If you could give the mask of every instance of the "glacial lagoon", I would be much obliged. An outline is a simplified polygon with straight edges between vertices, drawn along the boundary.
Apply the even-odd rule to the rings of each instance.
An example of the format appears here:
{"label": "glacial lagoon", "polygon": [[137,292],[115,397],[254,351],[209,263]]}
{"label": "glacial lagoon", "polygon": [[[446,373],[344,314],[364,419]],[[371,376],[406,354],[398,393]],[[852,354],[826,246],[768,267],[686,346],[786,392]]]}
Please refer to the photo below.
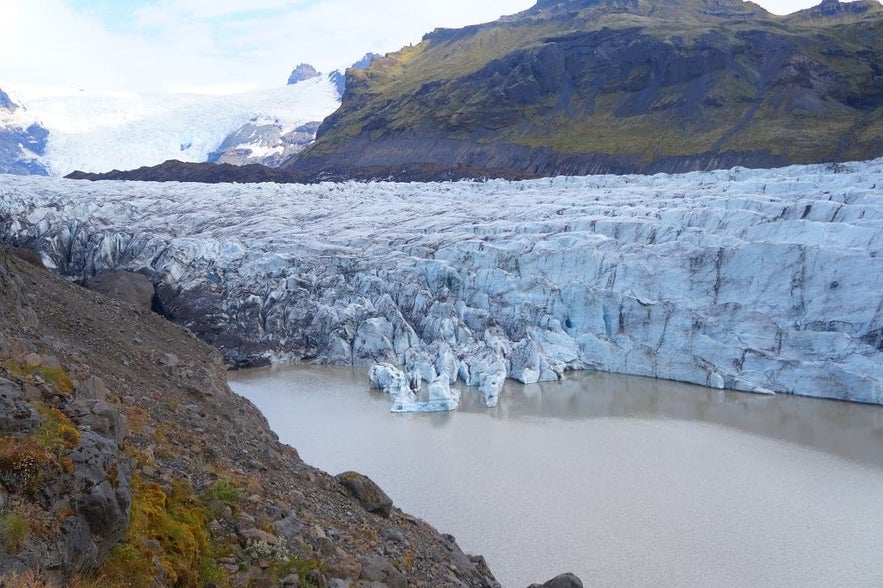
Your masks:
{"label": "glacial lagoon", "polygon": [[806,398],[735,393],[658,380],[601,373],[573,373],[560,382],[525,386],[508,381],[497,408],[486,409],[477,391],[464,387],[460,409],[452,413],[392,415],[388,397],[368,388],[367,369],[296,365],[230,373],[231,388],[257,404],[281,439],[297,448],[304,460],[333,474],[353,468],[370,476],[391,495],[397,506],[454,535],[465,551],[484,555],[503,586],[525,586],[569,570],[590,586],[883,586],[883,503],[883,407]]}

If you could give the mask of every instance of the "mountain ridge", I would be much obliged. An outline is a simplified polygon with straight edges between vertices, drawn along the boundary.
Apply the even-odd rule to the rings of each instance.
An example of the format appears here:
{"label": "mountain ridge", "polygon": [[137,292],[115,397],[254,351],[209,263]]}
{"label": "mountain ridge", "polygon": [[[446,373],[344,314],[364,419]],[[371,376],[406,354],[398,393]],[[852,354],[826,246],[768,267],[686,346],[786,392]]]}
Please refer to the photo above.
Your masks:
{"label": "mountain ridge", "polygon": [[132,170],[116,170],[100,173],[75,171],[64,177],[68,179],[97,181],[102,180],[110,180],[168,182],[176,181],[198,183],[286,183],[294,181],[290,174],[277,168],[258,164],[235,165],[228,163],[217,163],[209,162],[199,163],[168,160],[161,164],[153,166],[145,166]]}
{"label": "mountain ridge", "polygon": [[531,177],[562,174],[682,171],[737,165],[768,167],[788,164],[867,159],[883,154],[883,7],[871,0],[850,8],[830,0],[813,9],[781,18],[755,5],[727,0],[668,0],[659,4],[640,0],[578,1],[540,3],[518,15],[460,29],[435,29],[419,44],[375,60],[367,70],[348,72],[348,89],[339,108],[321,124],[315,144],[282,166],[301,179],[398,178],[441,179],[467,168],[473,176],[504,174]]}

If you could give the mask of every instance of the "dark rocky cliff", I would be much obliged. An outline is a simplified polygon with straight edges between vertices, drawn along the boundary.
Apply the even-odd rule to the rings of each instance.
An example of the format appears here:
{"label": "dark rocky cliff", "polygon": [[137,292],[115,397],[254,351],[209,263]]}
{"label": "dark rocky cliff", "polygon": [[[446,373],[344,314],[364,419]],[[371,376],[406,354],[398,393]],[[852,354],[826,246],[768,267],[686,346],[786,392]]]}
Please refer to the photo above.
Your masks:
{"label": "dark rocky cliff", "polygon": [[266,182],[281,183],[291,182],[295,179],[286,171],[258,164],[235,165],[227,163],[195,163],[170,160],[155,166],[147,166],[128,171],[114,170],[104,173],[93,173],[77,171],[67,175],[67,179],[89,180],[93,181],[106,180],[120,180],[166,182],[175,181],[201,183],[262,183]]}
{"label": "dark rocky cliff", "polygon": [[753,167],[872,158],[883,154],[883,7],[873,0],[847,4],[827,0],[817,8],[780,18],[742,0],[574,0],[560,2],[545,0],[519,15],[458,30],[441,29],[427,35],[421,44],[375,60],[366,71],[349,71],[342,107],[322,124],[316,144],[284,166],[301,179],[377,178],[422,179],[487,176],[530,177],[566,174],[677,171],[746,165]]}

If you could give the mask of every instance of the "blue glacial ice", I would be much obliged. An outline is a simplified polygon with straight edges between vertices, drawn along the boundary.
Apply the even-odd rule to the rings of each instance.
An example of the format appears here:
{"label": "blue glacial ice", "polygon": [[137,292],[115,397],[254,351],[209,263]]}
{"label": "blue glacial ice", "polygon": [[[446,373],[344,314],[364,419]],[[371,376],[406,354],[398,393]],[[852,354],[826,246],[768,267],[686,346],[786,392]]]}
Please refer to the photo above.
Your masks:
{"label": "blue glacial ice", "polygon": [[[568,370],[598,370],[655,377],[742,391],[788,393],[883,404],[883,159],[837,166],[795,166],[772,170],[736,169],[675,175],[567,177],[520,182],[493,181],[420,184],[356,183],[307,185],[196,185],[113,182],[84,183],[51,178],[0,177],[0,235],[39,251],[46,264],[73,278],[121,268],[150,277],[164,312],[219,348],[231,361],[300,359],[366,366],[388,364],[428,385],[440,379],[478,387],[489,407],[495,405],[506,377],[526,383],[558,379]],[[413,399],[398,393],[403,408]]]}

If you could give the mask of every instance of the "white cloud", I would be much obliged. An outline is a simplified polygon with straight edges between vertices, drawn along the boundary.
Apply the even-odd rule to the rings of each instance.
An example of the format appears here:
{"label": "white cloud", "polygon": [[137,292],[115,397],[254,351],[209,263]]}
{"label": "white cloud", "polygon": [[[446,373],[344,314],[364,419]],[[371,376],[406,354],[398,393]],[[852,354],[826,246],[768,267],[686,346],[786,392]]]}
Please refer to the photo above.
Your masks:
{"label": "white cloud", "polygon": [[[92,89],[232,91],[283,85],[291,69],[300,62],[309,62],[324,72],[349,65],[368,51],[384,53],[419,41],[423,34],[437,27],[457,27],[490,20],[528,8],[535,0],[448,0],[442,3],[419,0],[228,0],[142,0],[140,6],[131,9],[127,22],[101,18],[101,3],[81,12],[74,11],[70,0],[3,0],[0,22],[0,83],[78,86]],[[769,0],[760,3],[775,13],[786,13],[810,5],[813,0]],[[114,19],[122,12],[116,4]],[[78,6],[89,5],[83,0],[78,0]]]}

